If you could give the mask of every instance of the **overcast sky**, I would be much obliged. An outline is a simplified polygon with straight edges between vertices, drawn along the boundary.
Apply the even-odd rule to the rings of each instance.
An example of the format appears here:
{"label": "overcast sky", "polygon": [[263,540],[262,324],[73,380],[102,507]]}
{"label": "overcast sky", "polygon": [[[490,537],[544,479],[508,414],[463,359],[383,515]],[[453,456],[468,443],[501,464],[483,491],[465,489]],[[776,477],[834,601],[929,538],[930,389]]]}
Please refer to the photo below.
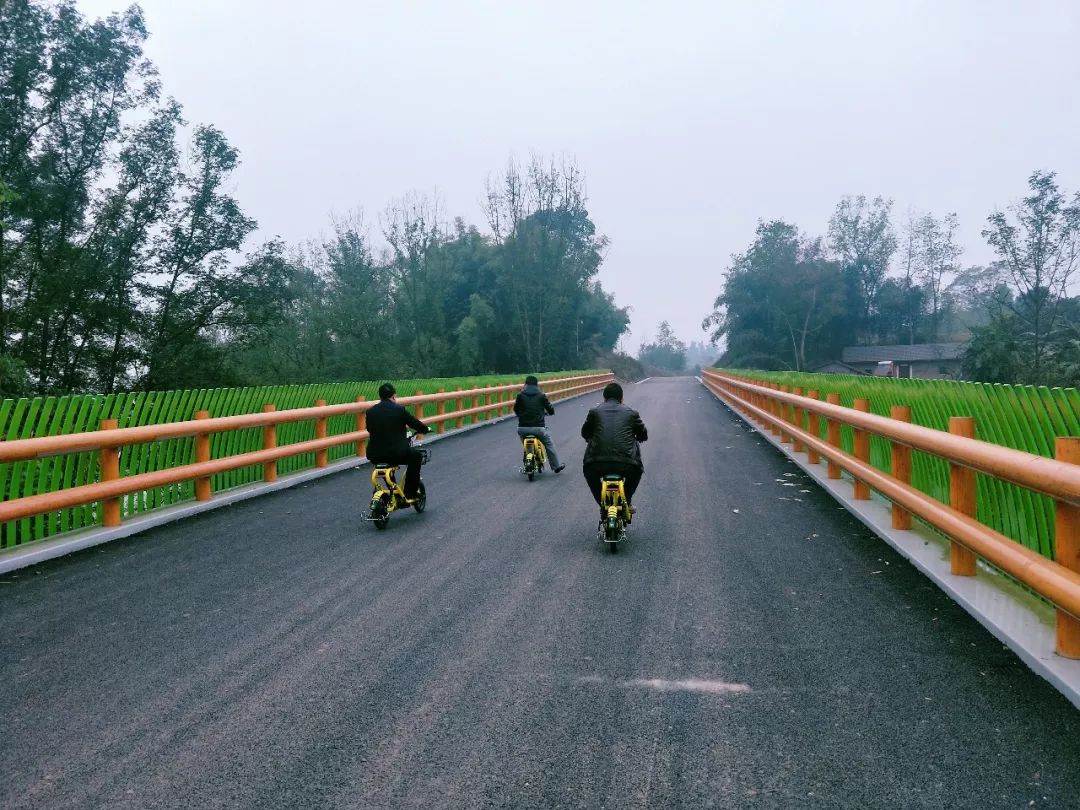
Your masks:
{"label": "overcast sky", "polygon": [[[592,218],[612,242],[600,278],[621,304],[632,306],[632,332],[622,345],[632,352],[666,318],[684,341],[703,339],[700,322],[709,311],[731,254],[747,247],[759,218],[785,218],[811,234],[824,233],[830,213],[844,193],[891,196],[899,214],[907,208],[960,215],[965,264],[992,258],[979,233],[987,213],[1020,197],[1033,168],[1055,169],[1065,189],[1080,189],[1080,0],[939,0],[935,2],[610,2],[359,2],[320,0],[142,0],[151,34],[147,49],[169,93],[183,103],[189,122],[216,124],[243,154],[233,190],[247,213],[260,221],[260,236],[300,241],[325,231],[330,213],[363,208],[377,236],[378,214],[390,200],[412,190],[440,193],[449,213],[481,225],[480,199],[486,175],[533,152],[573,155],[587,174]],[[97,17],[129,5],[123,0],[79,0],[85,14]]]}

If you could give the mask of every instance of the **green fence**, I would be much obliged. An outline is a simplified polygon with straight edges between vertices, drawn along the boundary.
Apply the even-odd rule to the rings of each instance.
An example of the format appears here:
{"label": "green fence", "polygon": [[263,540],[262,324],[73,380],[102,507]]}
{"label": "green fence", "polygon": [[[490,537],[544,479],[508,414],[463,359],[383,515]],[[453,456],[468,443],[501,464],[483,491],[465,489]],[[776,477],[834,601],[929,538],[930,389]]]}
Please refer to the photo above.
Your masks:
{"label": "green fence", "polygon": [[[367,381],[285,386],[61,396],[0,401],[0,436],[7,440],[96,431],[102,419],[116,419],[120,428],[189,420],[200,410],[207,410],[212,418],[260,412],[265,403],[273,403],[279,411],[310,406],[321,398],[331,405],[355,401],[358,396],[376,400],[379,383]],[[10,500],[99,481],[99,454],[89,452],[0,465],[0,500]],[[0,524],[0,549],[8,548],[101,523],[100,506],[96,503]],[[194,438],[190,437],[124,447],[119,455],[121,476],[155,471],[194,462]],[[393,381],[402,397],[421,391],[431,394],[441,387],[448,391],[520,382],[523,374]],[[122,516],[129,517],[194,497],[194,483],[189,481],[122,497]],[[211,435],[212,459],[262,449],[262,428],[255,428]],[[262,480],[262,464],[213,475],[214,492]],[[314,439],[314,421],[283,423],[276,428],[279,446]],[[314,452],[279,460],[279,474],[286,474],[315,466]],[[328,419],[327,435],[347,433],[355,429],[355,416],[346,415]],[[354,454],[352,445],[331,448],[327,454],[331,461]],[[539,373],[541,379],[578,376],[588,371]],[[436,403],[426,404],[424,416],[435,415]]]}
{"label": "green fence", "polygon": [[[842,405],[851,407],[855,398],[869,398],[872,413],[889,417],[892,405],[910,405],[913,423],[946,432],[950,416],[974,417],[978,439],[1052,458],[1055,436],[1080,436],[1080,391],[1068,389],[930,380],[883,378],[855,375],[749,371],[734,369],[726,372],[750,379],[818,391],[823,401],[828,393],[839,393]],[[979,521],[1053,559],[1054,513],[1052,499],[980,473],[977,477]],[[949,503],[948,463],[938,458],[915,450],[912,455],[912,485],[942,502]],[[871,437],[871,464],[885,472],[891,471],[890,444],[886,439]],[[853,453],[853,430],[844,426],[841,434],[842,448]],[[826,427],[821,419],[822,439]]]}

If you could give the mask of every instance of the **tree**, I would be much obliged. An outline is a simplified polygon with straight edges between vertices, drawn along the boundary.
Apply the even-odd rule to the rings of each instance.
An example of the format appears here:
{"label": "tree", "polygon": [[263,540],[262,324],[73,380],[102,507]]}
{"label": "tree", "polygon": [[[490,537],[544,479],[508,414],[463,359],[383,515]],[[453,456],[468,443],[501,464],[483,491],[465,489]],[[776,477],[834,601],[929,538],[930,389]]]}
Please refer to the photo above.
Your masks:
{"label": "tree", "polygon": [[1028,181],[1031,193],[1018,204],[1010,206],[1006,212],[996,211],[987,218],[988,226],[982,233],[1001,259],[1024,307],[1012,307],[1013,314],[1019,318],[1029,336],[1030,349],[1023,380],[1039,384],[1048,381],[1049,337],[1060,325],[1062,302],[1080,261],[1080,191],[1070,199],[1059,189],[1053,172],[1034,171]]}
{"label": "tree", "polygon": [[930,308],[930,321],[929,338],[932,343],[939,340],[942,315],[945,303],[943,292],[947,277],[957,271],[956,262],[963,250],[956,242],[958,222],[955,212],[938,219],[930,212],[917,219],[916,237],[918,241],[917,272],[928,297]]}
{"label": "tree", "polygon": [[383,234],[390,247],[388,266],[392,279],[391,294],[394,301],[397,322],[403,325],[413,372],[419,376],[430,376],[444,367],[448,350],[442,304],[447,288],[446,268],[438,249],[444,240],[444,227],[441,204],[438,199],[413,194],[392,202],[385,210],[382,222]]}
{"label": "tree", "polygon": [[720,362],[744,367],[805,369],[836,354],[854,338],[856,320],[848,314],[854,309],[840,264],[825,259],[821,240],[802,237],[794,225],[781,221],[759,223],[755,241],[745,253],[734,256],[725,278],[724,289],[714,302],[714,312],[702,322],[713,343],[726,338],[727,348]]}
{"label": "tree", "polygon": [[256,223],[242,214],[236,200],[221,190],[239,161],[238,153],[215,127],[200,126],[195,131],[190,159],[192,170],[178,173],[179,204],[171,208],[164,218],[162,233],[155,239],[154,256],[138,289],[148,304],[148,325],[145,348],[146,371],[140,383],[148,390],[159,390],[180,384],[177,378],[197,378],[199,365],[205,363],[208,350],[207,331],[227,326],[230,300],[241,282],[230,267],[231,253],[239,250]]}
{"label": "tree", "polygon": [[638,358],[642,363],[661,369],[672,371],[680,371],[685,368],[686,360],[686,345],[676,337],[667,321],[662,321],[658,326],[656,337],[653,342],[644,344],[640,347]]}
{"label": "tree", "polygon": [[828,232],[829,246],[845,267],[855,278],[861,304],[860,319],[860,331],[865,340],[870,337],[872,312],[893,255],[897,247],[897,240],[890,221],[892,201],[877,197],[868,203],[864,195],[846,196],[838,204],[830,220]]}
{"label": "tree", "polygon": [[591,285],[599,269],[608,239],[598,234],[586,208],[585,178],[579,167],[571,159],[558,163],[534,157],[525,171],[512,161],[496,183],[489,180],[485,209],[496,247],[497,277],[496,309],[507,313],[514,329],[507,334],[508,344],[525,359],[528,368],[567,368],[580,362],[579,348],[592,343],[595,335],[582,335],[581,327]]}
{"label": "tree", "polygon": [[115,166],[116,146],[128,138],[123,116],[138,107],[152,108],[160,93],[153,67],[141,55],[147,31],[139,7],[87,24],[70,0],[53,5],[29,0],[7,0],[0,15],[0,178],[6,189],[0,209],[0,354],[11,354],[25,367],[33,389],[40,393],[83,385],[91,380],[88,358],[100,336],[99,306],[108,295],[109,278],[99,265],[122,251],[103,236],[114,210],[98,196],[104,179]]}

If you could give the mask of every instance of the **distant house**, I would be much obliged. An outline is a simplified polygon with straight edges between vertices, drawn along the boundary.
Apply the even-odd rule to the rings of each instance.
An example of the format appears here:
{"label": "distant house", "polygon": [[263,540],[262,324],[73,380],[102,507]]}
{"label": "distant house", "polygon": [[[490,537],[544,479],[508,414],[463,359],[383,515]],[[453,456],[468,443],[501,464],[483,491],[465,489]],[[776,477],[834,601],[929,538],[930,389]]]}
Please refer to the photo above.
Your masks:
{"label": "distant house", "polygon": [[862,346],[845,347],[842,351],[842,362],[859,372],[881,376],[910,377],[926,379],[955,379],[960,376],[961,362],[964,345],[957,343],[932,343],[926,344]]}
{"label": "distant house", "polygon": [[811,369],[812,372],[817,373],[846,374],[861,374],[866,373],[859,369],[845,363],[837,361],[833,361]]}

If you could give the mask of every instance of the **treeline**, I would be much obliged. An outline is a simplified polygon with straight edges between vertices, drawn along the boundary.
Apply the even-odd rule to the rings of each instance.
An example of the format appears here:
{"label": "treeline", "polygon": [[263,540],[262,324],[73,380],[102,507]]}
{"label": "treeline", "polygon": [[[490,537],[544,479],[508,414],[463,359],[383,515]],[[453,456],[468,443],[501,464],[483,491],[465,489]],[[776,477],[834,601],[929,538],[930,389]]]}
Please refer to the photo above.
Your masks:
{"label": "treeline", "polygon": [[999,258],[988,266],[962,266],[956,214],[907,213],[898,235],[889,199],[845,196],[833,211],[826,236],[808,236],[791,223],[778,220],[760,222],[754,240],[745,252],[734,256],[711,315],[702,323],[714,341],[726,340],[723,365],[774,370],[809,370],[840,357],[843,346],[937,342],[964,342],[963,376],[978,381],[1062,385],[1080,384],[1080,298],[1072,297],[1072,283],[1080,266],[1080,192],[1070,197],[1059,188],[1053,172],[1036,171],[1029,177],[1029,194],[1017,204],[989,215],[982,234]]}
{"label": "treeline", "polygon": [[391,204],[369,228],[357,214],[332,220],[330,237],[290,248],[277,239],[246,248],[256,225],[228,190],[240,156],[221,131],[210,125],[188,126],[179,103],[164,94],[154,67],[145,57],[146,24],[138,6],[103,20],[87,21],[71,1],[5,0],[0,17],[0,396],[315,381],[392,376],[431,376],[590,366],[598,353],[613,348],[629,317],[595,281],[606,242],[587,214],[584,178],[574,163],[534,160],[524,167],[512,165],[486,188],[486,233],[460,219],[448,222],[437,200],[413,195]]}

